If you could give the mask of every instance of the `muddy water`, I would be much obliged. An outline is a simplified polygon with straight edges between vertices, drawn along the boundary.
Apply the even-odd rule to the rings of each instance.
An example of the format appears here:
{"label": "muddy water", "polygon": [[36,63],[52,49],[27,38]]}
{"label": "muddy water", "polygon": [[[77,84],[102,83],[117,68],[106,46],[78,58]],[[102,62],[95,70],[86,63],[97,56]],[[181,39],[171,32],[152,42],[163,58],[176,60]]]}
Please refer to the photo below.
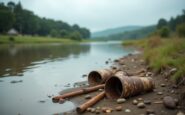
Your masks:
{"label": "muddy water", "polygon": [[75,106],[72,102],[68,101],[63,104],[56,104],[52,102],[50,97],[58,94],[58,92],[72,87],[75,82],[87,80],[82,76],[90,71],[94,69],[102,68],[111,66],[109,64],[105,64],[105,61],[109,59],[113,60],[117,58],[128,54],[134,52],[134,49],[129,49],[123,48],[119,42],[104,42],[102,43],[95,43],[73,44],[68,45],[60,44],[53,44],[15,45],[0,45],[0,114],[3,115],[49,115],[63,112],[68,111],[74,108]]}

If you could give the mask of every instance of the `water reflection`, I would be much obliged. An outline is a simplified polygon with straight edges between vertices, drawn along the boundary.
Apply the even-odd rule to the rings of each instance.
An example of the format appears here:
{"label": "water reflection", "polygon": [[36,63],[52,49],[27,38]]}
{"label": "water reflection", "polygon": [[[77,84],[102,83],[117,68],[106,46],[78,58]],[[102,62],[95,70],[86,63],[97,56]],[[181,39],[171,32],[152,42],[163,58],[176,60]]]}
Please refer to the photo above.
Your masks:
{"label": "water reflection", "polygon": [[48,61],[52,61],[58,59],[63,59],[72,56],[78,57],[79,54],[83,54],[88,52],[90,49],[90,45],[87,44],[85,45],[72,44],[70,45],[52,44],[41,44],[31,45],[28,44],[24,45],[1,45],[0,48],[0,62],[1,60],[0,67],[0,77],[7,76],[22,76],[23,71],[26,67],[40,63],[44,63]]}

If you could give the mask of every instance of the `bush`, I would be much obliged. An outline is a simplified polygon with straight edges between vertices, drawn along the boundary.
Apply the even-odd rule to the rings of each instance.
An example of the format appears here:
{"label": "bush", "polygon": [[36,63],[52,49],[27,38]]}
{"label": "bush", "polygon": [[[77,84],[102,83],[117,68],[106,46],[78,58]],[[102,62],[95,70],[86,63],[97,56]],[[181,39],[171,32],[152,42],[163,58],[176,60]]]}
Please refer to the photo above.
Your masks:
{"label": "bush", "polygon": [[165,37],[169,37],[170,31],[168,27],[166,26],[162,27],[159,31],[159,35],[164,38]]}
{"label": "bush", "polygon": [[178,25],[176,29],[177,33],[179,37],[185,37],[185,23]]}

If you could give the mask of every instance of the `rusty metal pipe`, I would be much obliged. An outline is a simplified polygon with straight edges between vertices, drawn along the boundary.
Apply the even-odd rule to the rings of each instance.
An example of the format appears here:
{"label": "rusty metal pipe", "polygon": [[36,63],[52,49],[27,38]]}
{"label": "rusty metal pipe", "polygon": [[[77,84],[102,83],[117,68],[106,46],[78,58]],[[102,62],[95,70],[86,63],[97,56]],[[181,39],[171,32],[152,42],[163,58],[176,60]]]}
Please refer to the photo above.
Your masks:
{"label": "rusty metal pipe", "polygon": [[84,112],[87,108],[92,106],[102,99],[104,98],[105,94],[104,90],[103,92],[102,92],[89,100],[78,107],[76,109],[77,112],[80,113]]}
{"label": "rusty metal pipe", "polygon": [[101,85],[94,86],[80,89],[72,92],[66,93],[62,95],[56,96],[52,98],[53,102],[57,102],[61,99],[69,98],[72,97],[83,94],[89,93],[95,91],[99,89],[104,88],[105,84],[101,84]]}
{"label": "rusty metal pipe", "polygon": [[139,94],[139,93],[154,90],[152,89],[156,86],[155,85],[151,77],[139,77],[133,76],[129,77],[125,76],[121,76],[117,75],[119,76],[114,76],[110,78],[109,78],[105,84],[105,92],[107,97],[112,99],[116,99],[122,97],[126,98],[132,96]]}
{"label": "rusty metal pipe", "polygon": [[91,71],[88,76],[88,81],[89,85],[96,85],[105,83],[107,80],[108,79],[112,76],[119,71],[121,74],[121,72],[125,74],[127,74],[125,72],[117,70],[107,69],[103,69],[101,70]]}

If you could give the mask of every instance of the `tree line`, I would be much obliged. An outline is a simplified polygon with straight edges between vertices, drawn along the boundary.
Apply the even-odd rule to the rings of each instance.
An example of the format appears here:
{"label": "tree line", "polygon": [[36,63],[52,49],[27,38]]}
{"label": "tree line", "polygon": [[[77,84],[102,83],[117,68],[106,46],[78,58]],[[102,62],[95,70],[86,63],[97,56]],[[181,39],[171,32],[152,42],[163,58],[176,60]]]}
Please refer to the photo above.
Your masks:
{"label": "tree line", "polygon": [[90,38],[90,31],[86,28],[80,27],[76,24],[72,25],[69,25],[68,23],[61,21],[57,21],[52,19],[42,18],[34,14],[33,12],[23,8],[20,2],[17,3],[17,4],[11,1],[5,5],[4,3],[0,3],[0,34],[4,34],[7,33],[8,30],[12,28],[16,29],[20,34],[31,35],[48,36],[66,38],[70,38],[76,40],[78,40]]}
{"label": "tree line", "polygon": [[180,37],[185,37],[185,9],[184,11],[183,9],[182,14],[178,15],[175,17],[171,17],[171,18],[168,22],[167,20],[163,18],[159,19],[158,23],[157,24],[157,29],[156,33],[160,35],[162,37],[169,37],[171,33],[172,34],[175,34],[179,36]]}

